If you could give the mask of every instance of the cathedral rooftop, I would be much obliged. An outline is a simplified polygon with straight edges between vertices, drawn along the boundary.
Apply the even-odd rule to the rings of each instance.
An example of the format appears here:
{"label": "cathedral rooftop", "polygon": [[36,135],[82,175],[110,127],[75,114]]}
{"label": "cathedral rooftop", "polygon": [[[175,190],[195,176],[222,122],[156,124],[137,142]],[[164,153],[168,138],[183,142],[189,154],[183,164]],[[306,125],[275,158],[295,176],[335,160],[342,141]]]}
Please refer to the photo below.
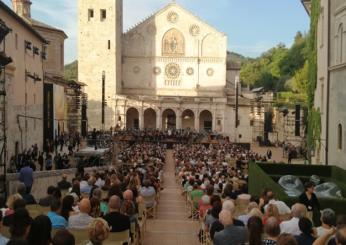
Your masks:
{"label": "cathedral rooftop", "polygon": [[[172,1],[162,8],[156,11],[150,15],[140,21],[131,27],[126,30],[123,34],[126,34],[130,32],[139,26],[147,22],[152,18],[162,13],[171,7],[177,7],[191,15],[200,21],[211,27],[213,29],[218,32],[221,32],[209,24],[204,20],[200,17],[188,10],[186,8],[174,1]],[[226,34],[222,32],[224,35]]]}

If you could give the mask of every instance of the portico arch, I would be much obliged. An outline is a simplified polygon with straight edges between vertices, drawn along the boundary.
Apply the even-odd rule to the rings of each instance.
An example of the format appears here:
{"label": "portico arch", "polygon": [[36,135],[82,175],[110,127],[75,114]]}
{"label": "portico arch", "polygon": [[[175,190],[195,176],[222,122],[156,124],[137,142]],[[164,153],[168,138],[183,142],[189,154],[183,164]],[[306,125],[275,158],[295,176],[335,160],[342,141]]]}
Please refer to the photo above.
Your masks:
{"label": "portico arch", "polygon": [[195,117],[194,112],[192,110],[188,109],[187,109],[183,111],[182,116],[182,129],[188,129],[186,128],[194,129]]}
{"label": "portico arch", "polygon": [[212,131],[213,125],[212,126],[213,118],[212,114],[211,112],[207,110],[203,110],[200,114],[200,130],[203,130],[208,132]]}
{"label": "portico arch", "polygon": [[172,129],[176,129],[176,113],[171,109],[167,109],[163,111],[162,116],[162,128],[163,130]]}
{"label": "portico arch", "polygon": [[156,113],[154,109],[150,108],[149,108],[144,111],[144,128],[147,129],[155,129],[157,128],[156,123]]}
{"label": "portico arch", "polygon": [[128,109],[126,115],[126,129],[139,129],[139,113],[137,109],[133,107],[132,107]]}

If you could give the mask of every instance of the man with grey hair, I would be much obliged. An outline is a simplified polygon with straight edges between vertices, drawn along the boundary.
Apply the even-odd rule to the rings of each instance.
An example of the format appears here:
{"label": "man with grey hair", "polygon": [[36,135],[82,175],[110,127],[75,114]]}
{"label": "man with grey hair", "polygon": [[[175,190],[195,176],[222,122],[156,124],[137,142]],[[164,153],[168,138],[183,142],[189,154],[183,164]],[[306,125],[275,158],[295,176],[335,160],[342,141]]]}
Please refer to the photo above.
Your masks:
{"label": "man with grey hair", "polygon": [[[346,225],[342,225],[342,226],[337,227],[337,229],[333,228],[328,231],[323,235],[316,239],[313,245],[326,245],[324,244],[333,245],[346,245]],[[335,238],[331,237],[335,234]]]}
{"label": "man with grey hair", "polygon": [[225,209],[220,212],[219,217],[220,222],[221,222],[224,227],[225,228],[221,231],[216,233],[214,237],[213,244],[216,245],[220,245],[239,244],[243,244],[247,242],[247,231],[245,227],[236,226],[233,224],[233,220],[232,213],[228,210]]}
{"label": "man with grey hair", "polygon": [[[224,229],[224,225],[219,221],[221,220],[217,220],[213,223],[212,224],[210,230],[210,235],[213,240],[215,232],[221,231]],[[222,206],[222,210],[226,210],[230,212],[233,218],[235,207],[234,202],[231,200],[225,200]],[[239,220],[232,218],[233,225],[236,226],[244,226],[243,222]]]}
{"label": "man with grey hair", "polygon": [[290,234],[294,236],[296,235],[297,236],[301,234],[298,223],[300,218],[305,216],[307,211],[305,205],[298,203],[297,203],[293,205],[291,209],[292,218],[290,220],[282,222],[280,225],[281,233],[286,233]]}
{"label": "man with grey hair", "polygon": [[321,211],[321,221],[322,225],[319,227],[317,227],[317,236],[319,237],[323,235],[327,232],[331,230],[335,224],[336,220],[336,216],[334,211],[332,209],[328,208]]}
{"label": "man with grey hair", "polygon": [[27,192],[27,188],[24,183],[19,183],[17,187],[17,193],[20,194],[25,201],[27,205],[34,204],[36,204],[37,203],[35,199],[31,194]]}
{"label": "man with grey hair", "polygon": [[129,216],[124,215],[120,213],[121,202],[119,197],[115,195],[114,195],[110,197],[108,205],[109,207],[109,212],[104,218],[107,222],[110,228],[111,232],[119,232],[124,231],[130,229],[130,220]]}

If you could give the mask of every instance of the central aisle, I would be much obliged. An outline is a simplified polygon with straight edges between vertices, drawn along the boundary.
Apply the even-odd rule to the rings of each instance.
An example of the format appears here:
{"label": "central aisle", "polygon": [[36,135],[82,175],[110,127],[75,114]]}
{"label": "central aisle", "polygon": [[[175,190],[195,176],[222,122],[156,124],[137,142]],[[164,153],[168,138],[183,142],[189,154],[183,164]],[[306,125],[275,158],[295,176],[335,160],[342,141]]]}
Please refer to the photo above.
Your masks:
{"label": "central aisle", "polygon": [[150,218],[147,222],[147,228],[144,237],[143,245],[188,245],[199,245],[197,234],[199,229],[199,225],[198,221],[192,221],[188,219],[189,211],[186,207],[184,198],[181,194],[181,190],[175,179],[175,166],[173,156],[173,150],[166,150],[166,161],[164,173],[164,189],[160,194],[160,199],[155,220]]}

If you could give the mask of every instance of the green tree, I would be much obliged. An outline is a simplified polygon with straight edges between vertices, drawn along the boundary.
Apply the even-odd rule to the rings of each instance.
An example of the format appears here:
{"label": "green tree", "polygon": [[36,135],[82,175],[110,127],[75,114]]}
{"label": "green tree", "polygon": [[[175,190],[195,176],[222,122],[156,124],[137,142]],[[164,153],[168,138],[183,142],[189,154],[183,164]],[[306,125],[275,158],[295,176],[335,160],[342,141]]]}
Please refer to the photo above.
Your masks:
{"label": "green tree", "polygon": [[303,67],[294,74],[293,79],[292,85],[292,89],[294,92],[302,94],[307,97],[308,89],[308,78],[309,66],[307,61],[306,61]]}

